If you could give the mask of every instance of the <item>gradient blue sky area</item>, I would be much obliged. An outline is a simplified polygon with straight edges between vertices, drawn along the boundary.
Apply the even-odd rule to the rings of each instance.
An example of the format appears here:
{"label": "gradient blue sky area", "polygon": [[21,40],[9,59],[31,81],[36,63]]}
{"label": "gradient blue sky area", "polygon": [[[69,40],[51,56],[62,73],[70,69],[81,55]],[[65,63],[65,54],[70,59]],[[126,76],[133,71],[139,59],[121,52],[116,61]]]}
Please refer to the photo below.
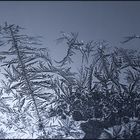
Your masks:
{"label": "gradient blue sky area", "polygon": [[[0,1],[0,25],[6,21],[11,24],[16,24],[26,28],[26,32],[32,35],[39,35],[43,36],[43,46],[49,48],[52,57],[56,59],[61,59],[64,54],[65,54],[66,50],[66,46],[61,45],[56,45],[55,40],[60,36],[60,31],[68,32],[79,32],[79,38],[85,41],[96,40],[94,41],[103,39],[107,40],[114,46],[122,46],[120,43],[119,43],[122,39],[122,37],[129,35],[136,34],[140,35],[140,2],[138,1],[107,1],[87,1],[89,2],[83,1],[41,1]],[[130,44],[122,45],[125,47],[138,49],[139,47],[140,40],[136,40],[129,43]]]}

